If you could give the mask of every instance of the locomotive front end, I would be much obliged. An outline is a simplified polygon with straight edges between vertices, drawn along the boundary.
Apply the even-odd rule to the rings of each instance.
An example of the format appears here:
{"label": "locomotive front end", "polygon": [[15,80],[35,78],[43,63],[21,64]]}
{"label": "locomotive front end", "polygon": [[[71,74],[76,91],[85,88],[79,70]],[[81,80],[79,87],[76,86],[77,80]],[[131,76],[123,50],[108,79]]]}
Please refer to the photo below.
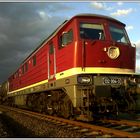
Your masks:
{"label": "locomotive front end", "polygon": [[109,20],[107,21],[103,20],[105,19],[100,20],[96,19],[98,20],[94,23],[94,21],[90,20],[86,22],[81,22],[79,23],[80,29],[80,39],[81,41],[79,45],[81,46],[82,56],[82,69],[86,68],[88,70],[92,70],[93,73],[114,73],[131,74],[135,72],[135,54],[136,50],[135,47],[132,47],[126,32],[125,30],[125,26],[124,24]]}
{"label": "locomotive front end", "polygon": [[79,44],[81,51],[81,56],[79,53],[79,65],[81,65],[82,72],[80,72],[84,74],[78,76],[78,89],[81,94],[79,94],[82,98],[82,103],[83,109],[82,106],[83,114],[91,114],[88,116],[108,116],[117,115],[122,112],[126,112],[135,111],[136,105],[136,100],[137,96],[136,89],[137,85],[135,73],[136,48],[132,46],[129,40],[127,33],[125,29],[125,24],[122,23],[114,19],[107,17],[96,17],[95,15],[94,19],[90,18],[84,19],[84,18],[79,20],[79,33],[80,39]]}

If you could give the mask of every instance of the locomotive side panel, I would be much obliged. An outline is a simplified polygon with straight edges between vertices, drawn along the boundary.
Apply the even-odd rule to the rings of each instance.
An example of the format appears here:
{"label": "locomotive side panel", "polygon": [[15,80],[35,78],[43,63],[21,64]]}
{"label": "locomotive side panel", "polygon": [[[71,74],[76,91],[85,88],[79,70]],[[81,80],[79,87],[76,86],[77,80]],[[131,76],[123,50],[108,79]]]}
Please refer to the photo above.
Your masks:
{"label": "locomotive side panel", "polygon": [[30,85],[37,82],[42,81],[42,80],[47,78],[47,63],[46,65],[47,57],[46,48],[45,46],[44,50],[41,50],[37,53],[31,58],[23,64],[21,66],[17,71],[16,73],[12,75],[9,79],[10,87],[10,91],[16,90]]}
{"label": "locomotive side panel", "polygon": [[[75,63],[76,55],[78,55],[74,53],[75,49],[75,45],[77,33],[77,29],[75,19],[74,21],[70,23],[58,33],[58,42],[57,47],[58,45],[58,51],[56,55],[57,65],[57,73],[67,70],[74,67],[76,62]],[[74,56],[75,54],[75,58]]]}
{"label": "locomotive side panel", "polygon": [[[23,89],[23,90],[29,87],[34,87],[34,85],[40,85],[55,77],[56,73],[57,75],[57,79],[61,78],[65,75],[61,73],[62,71],[66,70],[75,66],[76,61],[74,55],[76,56],[75,52],[74,54],[76,43],[75,44],[76,37],[76,26],[75,22],[70,22],[67,26],[63,27],[56,35],[47,42],[43,44],[41,48],[33,54],[32,54],[30,58],[27,59],[13,75],[9,78],[10,88],[10,92],[12,92],[18,90],[18,91]],[[63,43],[62,40],[62,36],[63,38]],[[65,54],[68,53],[68,55]],[[60,73],[61,74],[57,74],[58,73]]]}

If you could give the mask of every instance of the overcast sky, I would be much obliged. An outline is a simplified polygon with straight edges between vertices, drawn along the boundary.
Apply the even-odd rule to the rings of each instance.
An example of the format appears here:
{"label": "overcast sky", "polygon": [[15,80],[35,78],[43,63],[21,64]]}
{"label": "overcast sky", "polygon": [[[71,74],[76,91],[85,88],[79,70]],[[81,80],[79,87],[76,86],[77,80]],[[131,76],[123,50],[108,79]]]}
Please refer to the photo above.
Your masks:
{"label": "overcast sky", "polygon": [[137,44],[137,71],[140,72],[140,2],[97,2],[50,2],[34,3],[36,2],[28,3],[24,2],[24,3],[19,2],[13,3],[15,2],[9,3],[10,2],[3,3],[5,2],[0,2],[0,83],[7,80],[8,77],[14,72],[15,72],[18,67],[23,60],[50,34],[65,20],[68,19],[77,14],[84,13],[90,13],[101,14],[113,17],[123,22],[127,25],[126,28],[128,32],[131,42]]}

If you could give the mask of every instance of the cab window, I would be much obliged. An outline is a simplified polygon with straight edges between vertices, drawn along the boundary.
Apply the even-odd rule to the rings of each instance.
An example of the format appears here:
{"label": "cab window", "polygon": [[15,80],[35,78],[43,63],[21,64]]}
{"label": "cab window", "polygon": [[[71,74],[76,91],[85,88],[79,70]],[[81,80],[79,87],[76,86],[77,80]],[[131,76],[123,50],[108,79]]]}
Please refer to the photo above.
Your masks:
{"label": "cab window", "polygon": [[105,38],[104,34],[103,25],[99,24],[91,23],[80,23],[80,37],[83,39],[100,40],[104,40]]}
{"label": "cab window", "polygon": [[63,33],[60,37],[59,42],[60,46],[59,44],[60,48],[62,48],[69,44],[73,41],[73,30],[71,29],[67,32],[63,32]]}
{"label": "cab window", "polygon": [[111,36],[114,41],[124,43],[129,43],[129,40],[124,29],[125,28],[119,28],[113,25],[109,25],[111,26],[109,28]]}

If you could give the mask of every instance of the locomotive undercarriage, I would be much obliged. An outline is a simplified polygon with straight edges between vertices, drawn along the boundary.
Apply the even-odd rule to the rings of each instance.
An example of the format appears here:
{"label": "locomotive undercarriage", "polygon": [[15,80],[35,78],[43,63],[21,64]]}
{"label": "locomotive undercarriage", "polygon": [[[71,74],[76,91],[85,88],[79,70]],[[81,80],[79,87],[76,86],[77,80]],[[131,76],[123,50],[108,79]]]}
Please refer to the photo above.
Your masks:
{"label": "locomotive undercarriage", "polygon": [[[17,95],[19,96],[8,97],[5,102],[7,105],[14,106],[26,107],[32,110],[40,112],[46,114],[58,116],[65,118],[70,118],[87,121],[91,121],[95,118],[109,117],[113,117],[118,115],[122,112],[126,112],[128,113],[136,111],[136,107],[139,100],[137,99],[138,95],[137,90],[137,85],[133,77],[133,80],[129,80],[129,77],[122,78],[122,77],[117,78],[117,79],[121,79],[121,83],[110,84],[107,80],[106,83],[102,83],[104,82],[106,77],[111,79],[110,75],[104,76],[80,75],[80,80],[76,80],[79,78],[79,74],[78,76],[71,77],[68,79],[64,79],[64,80],[66,84],[67,85],[62,88],[57,88],[44,91],[27,94]],[[57,86],[57,82],[53,85]],[[68,80],[70,84],[68,86]],[[73,83],[75,84],[71,84],[70,81]],[[61,82],[59,81],[60,86]],[[87,79],[90,78],[90,80]]]}
{"label": "locomotive undercarriage", "polygon": [[50,115],[58,116],[66,118],[68,118],[74,114],[72,114],[73,110],[72,103],[67,94],[62,90],[52,90],[54,91],[50,91],[36,94],[37,93],[32,94],[27,96],[26,105],[27,106],[32,110],[42,113]]}
{"label": "locomotive undercarriage", "polygon": [[[136,82],[136,77],[124,76],[126,77],[118,76],[114,77],[116,76],[106,75],[105,76],[101,76],[93,77],[94,84],[91,84],[88,89],[87,87],[89,86],[81,85],[79,87],[80,91],[81,89],[81,94],[83,97],[83,101],[81,100],[83,103],[84,107],[81,106],[82,114],[87,115],[90,120],[94,119],[92,118],[108,117],[115,118],[121,114],[123,113],[127,113],[129,114],[134,113],[138,110],[139,111],[140,109],[138,103],[139,101],[138,96],[139,98],[138,86],[138,82]],[[117,83],[116,81],[112,81],[115,83],[109,83],[108,80],[105,84],[105,79],[110,79],[112,78],[113,80],[117,79]]]}
{"label": "locomotive undercarriage", "polygon": [[[91,121],[94,119],[99,118],[109,117],[113,118],[118,116],[117,115],[122,112],[124,113],[125,112],[129,113],[133,111],[135,111],[136,105],[135,94],[130,94],[130,92],[126,92],[124,87],[113,88],[110,86],[101,87],[100,85],[99,87],[93,86],[86,86],[80,87],[82,86],[78,87],[75,87],[77,96],[76,102],[76,106],[74,106],[70,98],[66,92],[68,90],[55,90],[37,94],[35,93],[27,96],[26,102],[26,106],[28,106],[31,110],[38,111],[38,112],[50,115],[59,116],[65,118],[70,118],[87,121]],[[98,92],[104,92],[100,94]],[[108,93],[106,95],[106,97],[104,93]],[[99,88],[100,90],[97,89]],[[96,95],[95,93],[96,90]]]}
{"label": "locomotive undercarriage", "polygon": [[137,93],[133,93],[133,94],[127,91],[124,91],[124,87],[114,88],[113,88],[110,86],[102,88],[104,91],[102,92],[108,91],[106,92],[110,92],[105,88],[110,89],[111,93],[110,96],[104,96],[104,94],[103,94],[99,96],[98,95],[96,91],[96,95],[93,91],[94,91],[94,88],[90,89],[81,89],[81,93],[84,94],[83,99],[82,101],[81,99],[82,104],[80,108],[81,110],[81,118],[78,118],[83,120],[83,116],[90,118],[88,119],[90,120],[98,118],[115,118],[120,115],[118,114],[125,113],[132,113],[136,111],[136,107]]}

